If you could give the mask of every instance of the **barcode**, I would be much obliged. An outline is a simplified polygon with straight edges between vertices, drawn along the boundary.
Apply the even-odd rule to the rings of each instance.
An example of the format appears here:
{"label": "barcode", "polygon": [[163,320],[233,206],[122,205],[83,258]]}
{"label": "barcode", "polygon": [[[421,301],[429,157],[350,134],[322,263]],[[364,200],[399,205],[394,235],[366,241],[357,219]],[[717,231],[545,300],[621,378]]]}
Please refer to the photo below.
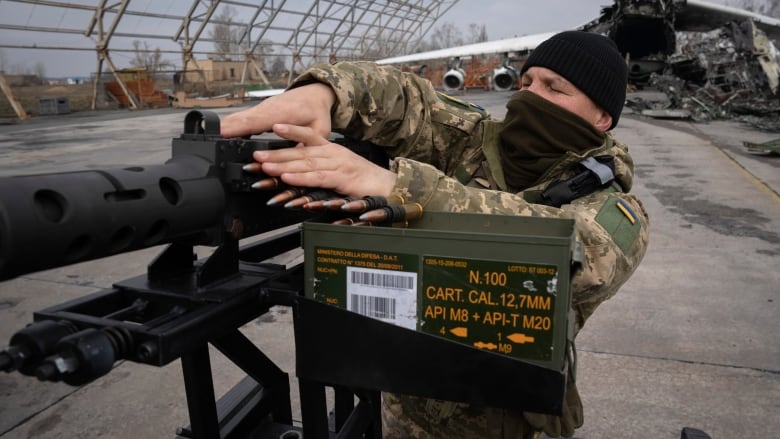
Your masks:
{"label": "barcode", "polygon": [[376,269],[350,266],[347,270],[346,283],[346,307],[349,311],[411,329],[415,329],[417,324],[417,273],[401,271]]}
{"label": "barcode", "polygon": [[351,271],[351,283],[386,288],[410,290],[414,288],[414,279],[410,276],[398,275],[359,271]]}
{"label": "barcode", "polygon": [[351,294],[350,307],[350,311],[369,317],[380,319],[389,319],[394,320],[396,315],[396,300],[392,298],[388,298],[373,296]]}

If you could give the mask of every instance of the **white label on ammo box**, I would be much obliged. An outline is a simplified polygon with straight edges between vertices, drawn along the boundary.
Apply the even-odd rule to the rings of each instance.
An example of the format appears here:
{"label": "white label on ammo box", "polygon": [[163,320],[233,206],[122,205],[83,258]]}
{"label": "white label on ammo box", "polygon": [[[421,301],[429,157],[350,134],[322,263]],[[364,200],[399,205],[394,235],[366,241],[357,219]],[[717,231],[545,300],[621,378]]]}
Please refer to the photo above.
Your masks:
{"label": "white label on ammo box", "polygon": [[417,325],[417,273],[365,268],[358,268],[349,266],[347,270],[346,292],[347,309],[353,312],[410,329],[415,330]]}

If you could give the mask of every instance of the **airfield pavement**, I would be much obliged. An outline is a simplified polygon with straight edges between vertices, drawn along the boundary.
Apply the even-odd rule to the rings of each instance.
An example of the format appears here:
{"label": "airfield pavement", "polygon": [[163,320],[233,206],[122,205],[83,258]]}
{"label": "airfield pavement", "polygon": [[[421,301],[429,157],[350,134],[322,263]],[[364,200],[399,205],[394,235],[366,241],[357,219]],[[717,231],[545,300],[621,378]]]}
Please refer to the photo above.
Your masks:
{"label": "airfield pavement", "polygon": [[[780,157],[747,153],[741,141],[764,142],[780,137],[780,133],[762,132],[729,120],[707,123],[649,119],[625,113],[614,133],[629,146],[636,163],[635,193],[641,197],[650,215],[652,229],[649,249],[639,269],[617,295],[602,305],[578,336],[578,384],[585,407],[585,424],[575,435],[579,438],[674,439],[685,426],[703,429],[714,439],[778,437],[780,430],[780,176]],[[177,427],[189,424],[180,366],[177,360],[162,369],[120,361],[109,374],[81,387],[45,383],[17,374],[0,374],[0,438],[148,438],[173,437]],[[163,163],[169,156],[170,139],[180,134],[185,110],[164,109],[130,112],[74,113],[0,125],[0,175],[8,175]],[[0,345],[5,345],[13,333],[31,321],[33,311],[112,286],[113,282],[142,273],[159,248],[153,248],[27,275],[0,284]],[[294,400],[296,392],[291,314],[286,308],[276,307],[241,330],[290,375]],[[217,396],[229,389],[241,373],[212,349],[212,366]],[[480,104],[501,118],[507,93],[468,92],[458,97]],[[214,110],[224,115],[239,108]],[[294,401],[294,418],[299,421],[298,406]]]}

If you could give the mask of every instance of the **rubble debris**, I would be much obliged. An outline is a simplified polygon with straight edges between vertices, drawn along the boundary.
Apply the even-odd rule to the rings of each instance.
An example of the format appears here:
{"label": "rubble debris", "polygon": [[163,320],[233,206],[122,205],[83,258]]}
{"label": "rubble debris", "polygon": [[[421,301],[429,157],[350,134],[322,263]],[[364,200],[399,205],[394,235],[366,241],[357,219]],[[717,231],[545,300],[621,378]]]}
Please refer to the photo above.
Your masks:
{"label": "rubble debris", "polygon": [[720,119],[734,119],[770,131],[780,131],[780,52],[772,41],[750,19],[740,22],[733,22],[709,32],[677,32],[677,51],[669,57],[668,66],[662,73],[652,73],[645,84],[638,85],[643,91],[654,90],[666,94],[668,99],[627,99],[627,106],[638,113],[653,117],[690,118],[695,121],[706,121]]}
{"label": "rubble debris", "polygon": [[681,109],[647,109],[649,110],[644,110],[640,113],[643,115],[655,118],[670,119],[691,119],[691,112],[687,110]]}

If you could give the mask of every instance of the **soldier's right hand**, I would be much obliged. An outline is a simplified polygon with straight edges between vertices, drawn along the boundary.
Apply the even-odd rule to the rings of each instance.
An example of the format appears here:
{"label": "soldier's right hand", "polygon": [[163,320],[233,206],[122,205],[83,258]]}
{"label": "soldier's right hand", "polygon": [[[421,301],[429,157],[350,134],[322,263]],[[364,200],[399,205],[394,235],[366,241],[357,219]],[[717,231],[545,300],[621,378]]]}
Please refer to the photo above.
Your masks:
{"label": "soldier's right hand", "polygon": [[220,121],[222,136],[227,138],[240,137],[271,131],[274,124],[280,123],[312,128],[320,136],[327,138],[331,132],[331,110],[336,100],[336,95],[330,87],[321,83],[313,83],[292,89],[278,95],[267,98],[254,107],[228,115]]}
{"label": "soldier's right hand", "polygon": [[342,145],[331,142],[309,127],[284,124],[274,124],[273,129],[274,133],[285,139],[297,142],[298,147],[254,151],[253,156],[255,162],[244,166],[245,171],[263,171],[268,177],[277,177],[287,185],[295,187],[315,188],[331,190],[343,196],[388,196],[392,193],[397,177],[395,173],[374,163]]}

